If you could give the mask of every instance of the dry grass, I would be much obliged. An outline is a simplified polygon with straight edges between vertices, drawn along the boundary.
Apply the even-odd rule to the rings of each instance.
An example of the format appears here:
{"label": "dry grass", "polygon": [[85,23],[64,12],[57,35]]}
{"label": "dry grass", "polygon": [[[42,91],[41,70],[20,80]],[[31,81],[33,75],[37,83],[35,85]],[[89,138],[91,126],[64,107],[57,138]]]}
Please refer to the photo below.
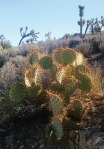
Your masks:
{"label": "dry grass", "polygon": [[104,95],[104,71],[101,65],[102,64],[100,64],[96,62],[93,64],[93,68],[91,68],[92,70],[90,75],[92,83],[92,91],[95,93],[99,94]]}

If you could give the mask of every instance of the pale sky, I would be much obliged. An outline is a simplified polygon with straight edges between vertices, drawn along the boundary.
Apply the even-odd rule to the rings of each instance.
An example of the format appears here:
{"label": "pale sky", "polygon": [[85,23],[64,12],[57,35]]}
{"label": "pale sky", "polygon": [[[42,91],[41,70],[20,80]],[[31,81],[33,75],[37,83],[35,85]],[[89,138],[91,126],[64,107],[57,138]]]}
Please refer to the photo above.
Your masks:
{"label": "pale sky", "polygon": [[11,41],[12,46],[17,46],[19,41],[21,37],[19,32],[20,28],[21,27],[25,28],[25,26],[28,26],[29,31],[33,29],[36,31],[34,32],[40,32],[39,36],[38,41],[43,40],[45,40],[45,34],[51,31],[52,33],[52,38],[57,37],[55,38],[60,38],[66,34],[67,33],[71,34],[80,32],[79,31],[79,27],[77,23],[79,19],[79,11],[78,6],[80,5],[85,6],[83,19],[87,20],[88,19],[95,18],[97,17],[100,21],[101,16],[104,16],[104,0],[0,0],[0,35],[3,34],[6,38],[6,39]]}

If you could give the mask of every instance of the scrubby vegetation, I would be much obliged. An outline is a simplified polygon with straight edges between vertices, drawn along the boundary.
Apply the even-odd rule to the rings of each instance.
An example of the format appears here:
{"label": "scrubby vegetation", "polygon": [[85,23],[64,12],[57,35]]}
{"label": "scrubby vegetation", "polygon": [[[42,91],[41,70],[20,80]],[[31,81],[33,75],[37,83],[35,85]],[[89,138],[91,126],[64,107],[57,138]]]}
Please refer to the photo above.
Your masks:
{"label": "scrubby vegetation", "polygon": [[[79,37],[63,38],[57,40],[51,39],[44,42],[39,42],[36,44],[26,44],[21,46],[8,49],[1,50],[1,59],[3,56],[4,60],[1,64],[0,73],[1,74],[0,81],[0,123],[2,138],[6,137],[7,141],[11,136],[11,132],[16,133],[15,129],[23,129],[22,127],[25,127],[26,130],[29,125],[32,125],[28,129],[31,133],[31,142],[35,133],[32,129],[34,124],[34,130],[36,126],[34,123],[39,123],[39,129],[43,125],[44,136],[40,136],[42,140],[43,148],[49,148],[52,142],[57,144],[56,149],[59,141],[61,145],[60,139],[64,144],[65,140],[71,140],[66,144],[69,148],[74,147],[83,146],[79,140],[84,129],[89,126],[88,121],[88,115],[91,103],[97,95],[99,97],[95,99],[102,100],[98,102],[103,102],[104,83],[103,70],[104,67],[103,62],[103,34],[101,35],[92,36],[88,34],[85,39],[81,40]],[[8,144],[8,147],[5,144],[3,148],[8,148],[12,145],[16,148],[21,147],[17,143],[18,139],[11,138],[17,142]],[[4,132],[8,131],[5,127],[9,127],[9,137]],[[101,121],[101,129],[102,127],[103,118]],[[92,125],[93,120],[89,121]],[[4,144],[1,143],[2,149]],[[19,123],[20,119],[22,126]],[[26,126],[23,125],[26,121]],[[10,125],[13,127],[10,129]],[[87,98],[89,99],[87,103]],[[75,143],[75,139],[77,139]]]}
{"label": "scrubby vegetation", "polygon": [[[91,149],[95,149],[93,137],[104,137],[104,42],[104,33],[100,31],[99,35],[99,31],[89,34],[86,31],[83,37],[82,28],[85,23],[82,19],[84,7],[80,7],[80,16],[81,18],[79,22],[80,28],[80,34],[76,35],[65,34],[61,39],[51,39],[51,31],[46,34],[47,40],[34,43],[32,42],[37,38],[36,34],[33,30],[27,33],[28,28],[26,26],[24,34],[23,32],[23,28],[20,29],[21,38],[18,47],[11,47],[10,42],[8,41],[2,40],[0,50],[0,148],[3,149],[48,149],[82,149],[86,148]],[[20,45],[24,38],[30,36],[33,38],[26,41],[28,43]],[[93,19],[90,25],[95,22]],[[96,23],[100,23],[97,19]],[[91,143],[89,138],[93,141]],[[101,21],[104,21],[102,17]]]}

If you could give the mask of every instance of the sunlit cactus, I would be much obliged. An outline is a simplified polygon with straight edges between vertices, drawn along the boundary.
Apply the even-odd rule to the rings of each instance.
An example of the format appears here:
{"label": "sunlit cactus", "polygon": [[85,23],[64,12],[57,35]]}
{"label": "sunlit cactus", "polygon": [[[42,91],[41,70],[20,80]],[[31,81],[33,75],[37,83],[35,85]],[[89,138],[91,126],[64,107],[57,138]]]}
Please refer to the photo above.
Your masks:
{"label": "sunlit cactus", "polygon": [[72,93],[76,90],[78,85],[77,86],[77,82],[70,81],[69,83],[66,83],[64,87],[65,87],[65,93],[70,94],[68,95],[72,95]]}
{"label": "sunlit cactus", "polygon": [[40,68],[36,68],[38,69],[36,70],[34,76],[33,81],[36,85],[40,85],[43,89],[49,88],[48,87],[52,81],[52,77],[51,73],[49,69],[47,71],[46,69],[44,70]]}
{"label": "sunlit cactus", "polygon": [[63,84],[61,84],[57,82],[53,82],[50,86],[50,90],[54,92],[61,93],[63,93],[64,89],[64,88]]}
{"label": "sunlit cactus", "polygon": [[56,74],[56,80],[61,84],[63,81],[65,77],[65,71],[63,67],[62,69],[58,70]]}
{"label": "sunlit cactus", "polygon": [[82,64],[83,65],[77,65],[74,70],[76,71],[76,74],[80,73],[84,73],[85,74],[90,72],[89,68],[86,66]]}
{"label": "sunlit cactus", "polygon": [[38,53],[36,52],[34,53],[30,56],[30,64],[33,64],[37,62],[39,58]]}
{"label": "sunlit cactus", "polygon": [[44,69],[50,69],[48,68],[52,67],[52,58],[48,56],[43,56],[45,57],[42,57],[39,61],[40,66]]}
{"label": "sunlit cactus", "polygon": [[59,64],[63,64],[62,55],[62,49],[58,49],[54,52],[53,53],[53,59]]}
{"label": "sunlit cactus", "polygon": [[91,91],[92,83],[91,85],[91,80],[88,76],[84,74],[79,74],[81,75],[77,76],[77,78],[79,81],[78,87],[82,92],[86,92],[86,93]]}
{"label": "sunlit cactus", "polygon": [[55,54],[53,51],[53,57],[56,61],[58,63],[62,65],[72,64],[72,61],[73,63],[76,58],[76,54],[74,50],[73,52],[73,50],[69,48],[64,48],[66,49],[60,49],[55,52]]}
{"label": "sunlit cactus", "polygon": [[50,100],[50,104],[52,111],[54,115],[59,113],[59,111],[60,113],[63,107],[63,105],[61,97],[56,94],[52,93],[48,93],[49,95]]}
{"label": "sunlit cactus", "polygon": [[[26,94],[29,99],[38,101],[38,106],[44,103],[48,106],[52,113],[52,116],[50,124],[50,133],[53,132],[55,136],[59,139],[64,135],[64,128],[62,127],[69,127],[69,129],[78,129],[78,125],[75,123],[80,123],[83,115],[84,108],[81,102],[77,99],[72,102],[71,103],[71,98],[75,92],[76,93],[78,92],[76,91],[81,91],[85,93],[88,93],[91,89],[91,81],[89,77],[88,76],[89,69],[84,65],[83,60],[80,54],[74,50],[67,47],[63,48],[61,48],[54,50],[52,54],[43,54],[38,52],[34,52],[29,55],[30,56],[31,64],[29,68],[28,68],[24,71],[26,90]],[[82,59],[81,60],[80,63],[77,63],[78,59],[78,57]]]}

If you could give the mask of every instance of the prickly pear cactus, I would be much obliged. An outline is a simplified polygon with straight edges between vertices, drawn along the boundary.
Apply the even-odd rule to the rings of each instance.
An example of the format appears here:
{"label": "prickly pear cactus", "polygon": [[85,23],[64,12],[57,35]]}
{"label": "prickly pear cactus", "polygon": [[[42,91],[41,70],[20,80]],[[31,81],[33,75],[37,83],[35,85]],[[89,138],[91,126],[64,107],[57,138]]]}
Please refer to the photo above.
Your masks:
{"label": "prickly pear cactus", "polygon": [[52,111],[54,115],[59,113],[59,111],[60,113],[63,107],[62,99],[56,94],[49,93],[50,100],[50,104]]}
{"label": "prickly pear cactus", "polygon": [[58,139],[61,139],[62,135],[63,137],[63,133],[62,122],[58,119],[54,119],[51,124],[50,127],[51,131],[53,131],[55,135]]}
{"label": "prickly pear cactus", "polygon": [[[58,139],[62,137],[64,134],[64,127],[69,127],[70,131],[72,129],[78,129],[78,127],[77,123],[80,123],[83,115],[84,109],[84,107],[80,101],[76,99],[72,103],[70,100],[74,93],[80,91],[86,93],[90,92],[91,88],[91,81],[88,75],[89,71],[89,69],[84,65],[83,61],[83,57],[81,54],[70,48],[66,47],[67,48],[62,48],[54,50],[52,54],[44,54],[37,52],[36,51],[30,54],[30,59],[31,67],[26,69],[25,73],[25,77],[24,82],[25,80],[26,89],[28,90],[27,95],[27,96],[31,98],[37,97],[38,100],[39,98],[39,103],[43,103],[43,98],[48,98],[48,100],[44,100],[49,106],[53,114],[50,125],[50,129],[55,135]],[[10,99],[13,100],[14,96],[10,96]],[[18,97],[22,99],[21,95]],[[18,100],[18,98],[15,99]],[[33,88],[31,87],[34,86]],[[10,93],[11,95],[11,90]],[[23,96],[24,98],[24,93]]]}
{"label": "prickly pear cactus", "polygon": [[12,102],[14,103],[18,102],[17,103],[22,101],[23,100],[27,97],[27,94],[25,86],[21,83],[17,83],[13,85],[12,86],[9,92],[9,96]]}
{"label": "prickly pear cactus", "polygon": [[31,53],[30,56],[30,64],[33,64],[37,62],[39,58],[38,52],[36,51],[35,51]]}

